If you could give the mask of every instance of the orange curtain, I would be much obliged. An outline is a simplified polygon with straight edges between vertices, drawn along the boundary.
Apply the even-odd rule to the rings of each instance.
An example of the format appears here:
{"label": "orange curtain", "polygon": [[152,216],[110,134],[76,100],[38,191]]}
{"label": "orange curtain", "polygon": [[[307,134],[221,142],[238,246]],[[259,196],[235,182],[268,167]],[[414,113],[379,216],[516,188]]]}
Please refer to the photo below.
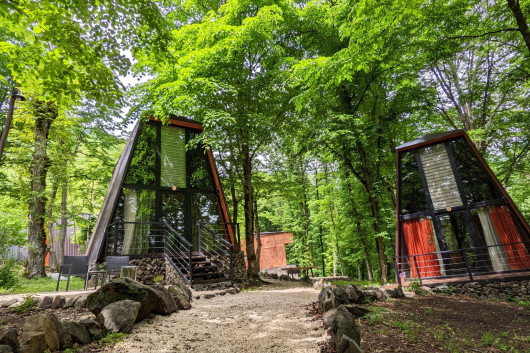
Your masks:
{"label": "orange curtain", "polygon": [[430,219],[413,219],[411,220],[403,221],[403,232],[408,252],[412,278],[418,277],[418,275],[412,255],[429,254],[429,255],[416,256],[416,260],[421,277],[429,277],[440,276],[440,266],[438,260],[438,256],[435,254],[436,250],[432,224]]}
{"label": "orange curtain", "polygon": [[[507,207],[505,206],[497,206],[489,210],[490,218],[498,235],[500,240],[503,245],[509,263],[512,269],[521,269],[530,268],[530,257],[524,244],[520,243],[521,241],[518,231],[511,215]],[[517,244],[508,244],[510,243],[519,243]]]}

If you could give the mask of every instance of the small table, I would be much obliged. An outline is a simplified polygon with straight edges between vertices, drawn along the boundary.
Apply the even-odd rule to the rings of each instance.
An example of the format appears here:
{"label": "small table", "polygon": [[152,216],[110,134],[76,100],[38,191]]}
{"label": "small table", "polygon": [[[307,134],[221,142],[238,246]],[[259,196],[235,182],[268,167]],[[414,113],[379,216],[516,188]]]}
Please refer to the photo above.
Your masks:
{"label": "small table", "polygon": [[294,272],[296,272],[302,270],[310,270],[311,272],[311,276],[314,277],[313,270],[318,268],[318,266],[305,266],[301,267],[285,267],[281,269],[287,271],[288,275],[291,275],[292,278],[294,278]]}

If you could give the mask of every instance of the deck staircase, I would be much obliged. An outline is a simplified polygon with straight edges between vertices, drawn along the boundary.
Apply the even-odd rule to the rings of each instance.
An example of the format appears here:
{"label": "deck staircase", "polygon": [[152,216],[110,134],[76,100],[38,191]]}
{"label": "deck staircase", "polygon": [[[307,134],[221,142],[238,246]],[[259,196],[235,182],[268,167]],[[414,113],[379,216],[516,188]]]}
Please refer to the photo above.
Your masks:
{"label": "deck staircase", "polygon": [[210,229],[209,227],[200,228],[199,235],[199,251],[193,251],[193,246],[170,226],[165,224],[167,232],[165,239],[165,255],[168,261],[184,281],[196,289],[215,285],[227,282],[231,285],[233,272],[232,267],[232,245]]}

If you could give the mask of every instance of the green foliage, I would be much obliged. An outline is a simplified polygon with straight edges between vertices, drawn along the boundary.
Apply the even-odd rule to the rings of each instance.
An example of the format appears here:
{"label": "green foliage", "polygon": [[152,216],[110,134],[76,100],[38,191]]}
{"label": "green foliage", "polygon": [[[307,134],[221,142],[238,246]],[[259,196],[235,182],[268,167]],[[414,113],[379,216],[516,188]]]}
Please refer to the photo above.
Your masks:
{"label": "green foliage", "polygon": [[38,302],[32,295],[29,295],[25,297],[23,302],[19,305],[10,309],[13,311],[22,313],[26,313],[36,309]]}
{"label": "green foliage", "polygon": [[423,289],[419,282],[414,282],[410,283],[409,287],[416,295],[421,296],[425,296],[429,293],[424,289]]}
{"label": "green foliage", "polygon": [[109,333],[104,337],[100,339],[100,343],[104,345],[110,345],[115,344],[121,342],[127,337],[127,333],[112,332],[110,333]]}
{"label": "green foliage", "polygon": [[410,342],[414,342],[416,339],[420,331],[420,325],[411,321],[407,320],[399,321],[395,320],[397,321],[392,321],[391,324],[399,330],[405,333],[408,338]]}
{"label": "green foliage", "polygon": [[6,289],[8,290],[14,287],[17,283],[16,270],[17,270],[14,261],[8,260],[0,267],[0,288]]}

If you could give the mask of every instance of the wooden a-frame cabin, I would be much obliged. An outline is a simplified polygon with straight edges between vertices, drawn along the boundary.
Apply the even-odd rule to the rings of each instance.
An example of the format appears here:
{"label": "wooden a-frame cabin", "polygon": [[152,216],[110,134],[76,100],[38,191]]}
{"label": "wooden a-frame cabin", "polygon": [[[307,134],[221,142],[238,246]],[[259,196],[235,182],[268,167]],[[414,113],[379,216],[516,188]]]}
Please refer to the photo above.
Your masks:
{"label": "wooden a-frame cabin", "polygon": [[166,125],[154,118],[139,122],[133,130],[115,167],[109,187],[86,252],[90,263],[104,260],[106,256],[126,255],[132,258],[163,258],[188,285],[231,280],[233,272],[232,252],[239,247],[237,227],[231,223],[212,153],[201,144],[192,146],[187,143],[196,137],[204,130],[201,124],[188,119],[173,117]]}
{"label": "wooden a-frame cabin", "polygon": [[466,280],[489,279],[501,280],[510,276],[526,276],[530,268],[530,227],[463,129],[444,133],[429,135],[397,147],[397,206],[396,251],[395,264],[398,281],[409,279],[430,279],[434,283]]}

